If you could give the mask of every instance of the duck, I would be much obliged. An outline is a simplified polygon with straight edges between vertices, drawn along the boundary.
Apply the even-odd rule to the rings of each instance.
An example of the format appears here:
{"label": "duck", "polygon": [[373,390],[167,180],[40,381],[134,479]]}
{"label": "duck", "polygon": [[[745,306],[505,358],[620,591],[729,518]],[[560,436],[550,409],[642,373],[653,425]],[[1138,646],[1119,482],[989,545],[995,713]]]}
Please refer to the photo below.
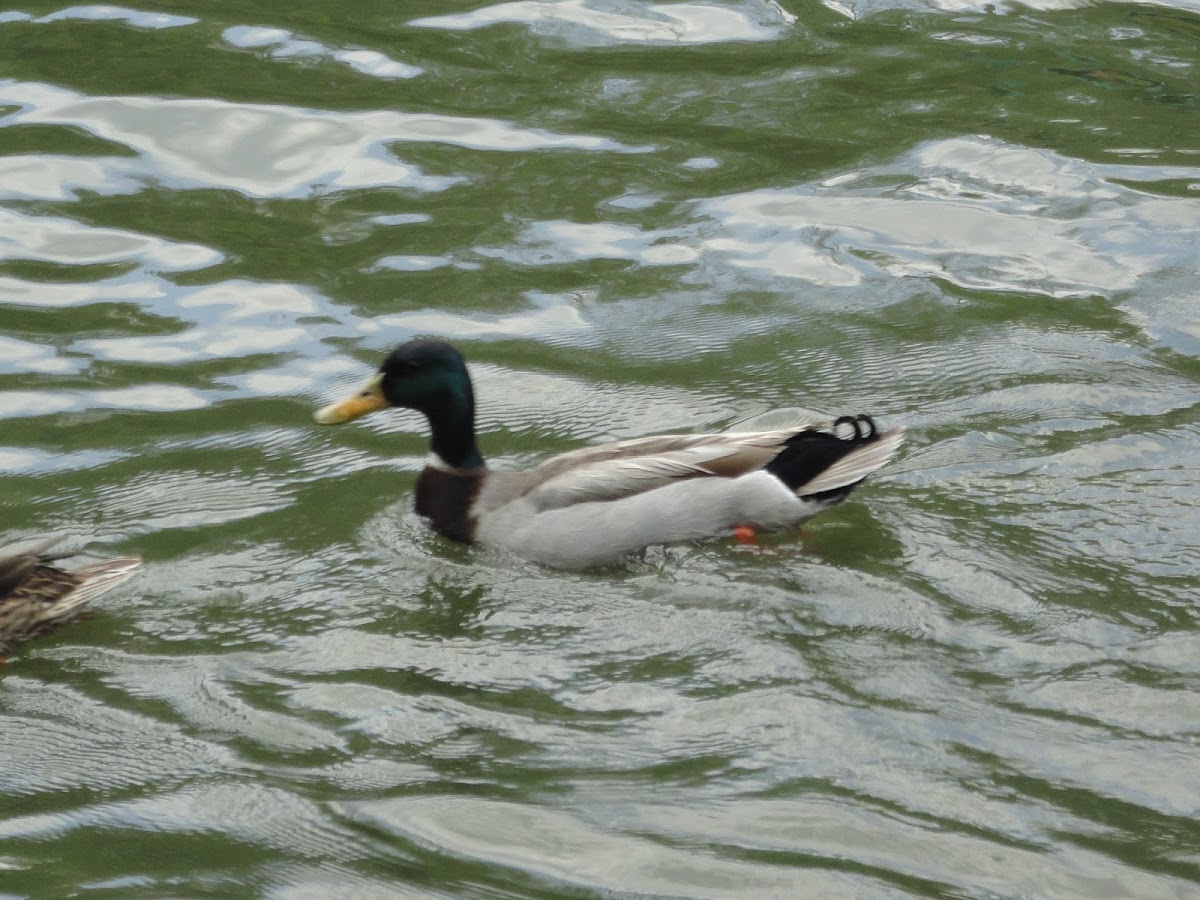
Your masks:
{"label": "duck", "polygon": [[869,415],[817,418],[774,430],[659,435],[598,444],[555,455],[528,471],[498,471],[488,467],[478,447],[475,425],[475,392],[464,356],[448,342],[417,337],[395,347],[361,388],[313,413],[320,425],[340,425],[388,408],[408,408],[425,415],[430,433],[430,452],[415,485],[415,510],[435,531],[455,541],[505,549],[540,564],[562,569],[586,569],[614,564],[651,545],[731,536],[749,542],[760,532],[785,530],[843,501],[868,476],[892,460],[903,441],[903,427],[881,430]]}
{"label": "duck", "polygon": [[0,659],[28,639],[56,630],[78,617],[87,602],[129,580],[141,564],[141,559],[134,556],[105,559],[69,570],[54,564],[59,560],[76,555],[74,551],[53,551],[64,539],[66,535],[56,535],[19,553],[8,549],[0,556]]}

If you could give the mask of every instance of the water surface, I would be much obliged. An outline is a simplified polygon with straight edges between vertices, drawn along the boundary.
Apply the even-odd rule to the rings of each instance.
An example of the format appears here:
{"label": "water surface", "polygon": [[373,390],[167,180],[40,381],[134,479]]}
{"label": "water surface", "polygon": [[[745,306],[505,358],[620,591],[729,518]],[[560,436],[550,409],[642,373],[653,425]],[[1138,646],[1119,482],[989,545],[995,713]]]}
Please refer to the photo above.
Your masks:
{"label": "water surface", "polygon": [[[142,553],[148,566],[86,621],[29,647],[0,672],[0,897],[437,896],[1194,897],[1200,889],[1200,588],[1200,305],[1200,8],[1195,3],[697,2],[186,3],[122,7],[28,3],[0,11],[0,496],[4,541],[63,530],[103,551]],[[655,548],[618,570],[565,575],[432,536],[408,510],[427,445],[416,416],[398,412],[339,429],[314,428],[310,411],[371,370],[388,347],[416,333],[453,339],[474,364],[483,450],[501,467],[604,439],[724,427],[784,407],[867,413],[911,431],[903,458],[800,535],[748,552],[728,542]]]}

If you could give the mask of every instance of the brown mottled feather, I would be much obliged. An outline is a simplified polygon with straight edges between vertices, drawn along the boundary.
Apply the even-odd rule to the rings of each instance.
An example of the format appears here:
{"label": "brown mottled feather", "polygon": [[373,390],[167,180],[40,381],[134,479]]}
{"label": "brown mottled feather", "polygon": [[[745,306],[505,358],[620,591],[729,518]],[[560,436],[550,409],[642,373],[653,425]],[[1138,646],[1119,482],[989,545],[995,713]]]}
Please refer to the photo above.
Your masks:
{"label": "brown mottled feather", "polygon": [[49,563],[74,554],[47,552],[63,539],[58,536],[22,552],[0,558],[0,652],[7,652],[24,641],[56,629],[77,617],[83,607],[89,600],[122,583],[134,574],[141,561],[136,557],[123,557],[97,562],[68,571]]}

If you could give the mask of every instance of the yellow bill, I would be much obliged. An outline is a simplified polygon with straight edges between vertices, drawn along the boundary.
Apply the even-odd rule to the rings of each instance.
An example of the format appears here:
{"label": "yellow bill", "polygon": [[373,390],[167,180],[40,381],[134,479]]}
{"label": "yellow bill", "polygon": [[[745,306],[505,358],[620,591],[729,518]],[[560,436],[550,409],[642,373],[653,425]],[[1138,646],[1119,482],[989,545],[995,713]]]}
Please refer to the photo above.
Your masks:
{"label": "yellow bill", "polygon": [[329,425],[341,424],[352,421],[366,414],[386,408],[390,406],[381,389],[382,374],[372,378],[362,389],[340,400],[319,409],[314,415],[314,419],[318,424]]}

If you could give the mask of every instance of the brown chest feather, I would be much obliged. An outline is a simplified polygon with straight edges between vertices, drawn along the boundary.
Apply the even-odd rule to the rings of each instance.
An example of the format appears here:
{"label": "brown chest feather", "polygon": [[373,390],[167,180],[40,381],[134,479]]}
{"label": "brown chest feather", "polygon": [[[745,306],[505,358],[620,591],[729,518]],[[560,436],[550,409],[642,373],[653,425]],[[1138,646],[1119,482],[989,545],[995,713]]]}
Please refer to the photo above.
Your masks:
{"label": "brown chest feather", "polygon": [[471,513],[472,506],[479,492],[483,477],[483,471],[445,470],[428,466],[420,474],[416,487],[416,512],[427,519],[435,530],[449,538],[465,543],[473,542],[476,523]]}

